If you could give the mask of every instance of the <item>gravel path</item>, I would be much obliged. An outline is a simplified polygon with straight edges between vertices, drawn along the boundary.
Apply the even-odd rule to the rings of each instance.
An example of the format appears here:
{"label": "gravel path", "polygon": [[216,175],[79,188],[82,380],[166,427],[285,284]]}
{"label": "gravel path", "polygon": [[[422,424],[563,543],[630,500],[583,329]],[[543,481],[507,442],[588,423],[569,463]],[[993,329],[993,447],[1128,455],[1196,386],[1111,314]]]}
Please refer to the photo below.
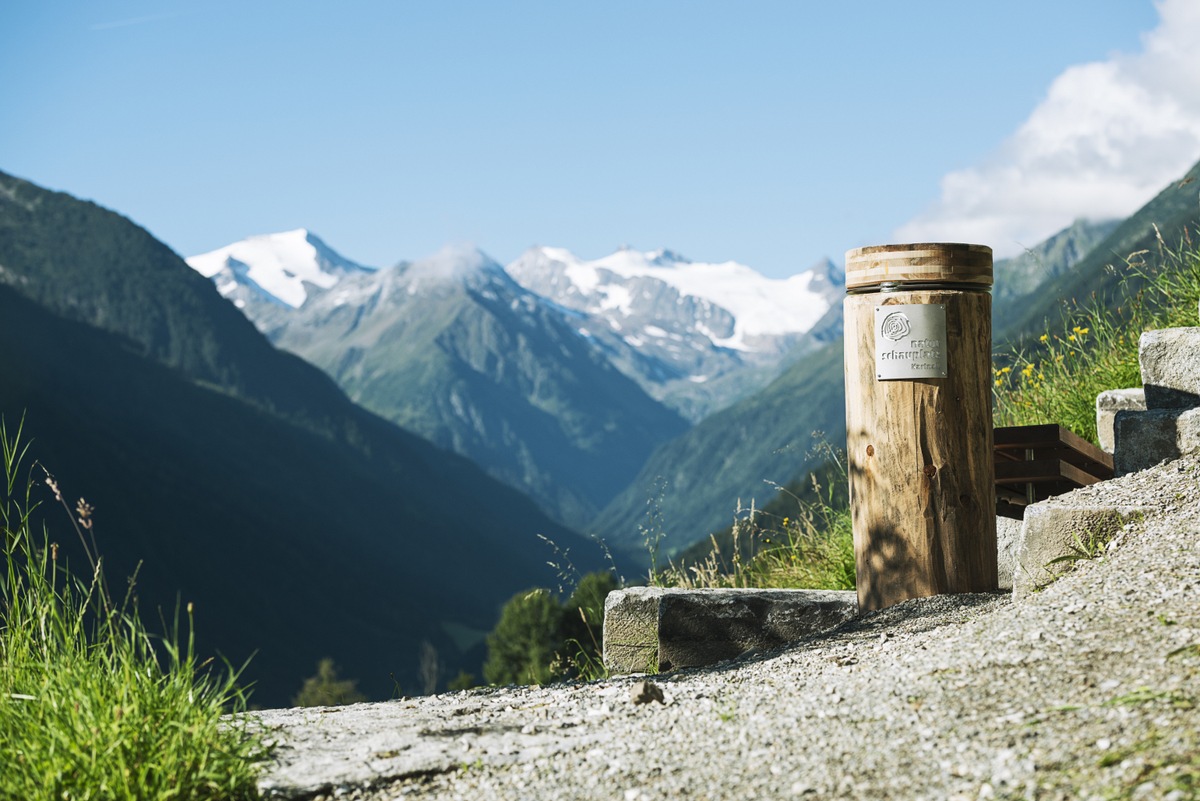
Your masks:
{"label": "gravel path", "polygon": [[1190,457],[1063,497],[1069,502],[1150,505],[1144,525],[1121,534],[1101,558],[1079,562],[1076,571],[1016,604],[1006,595],[945,596],[908,602],[773,653],[707,669],[650,677],[663,691],[665,703],[633,701],[642,678],[628,677],[586,684],[484,690],[326,710],[278,710],[254,715],[282,743],[262,787],[276,796],[294,798],[625,799],[861,798],[866,799],[1111,798],[1184,799],[1200,797],[1200,461]]}

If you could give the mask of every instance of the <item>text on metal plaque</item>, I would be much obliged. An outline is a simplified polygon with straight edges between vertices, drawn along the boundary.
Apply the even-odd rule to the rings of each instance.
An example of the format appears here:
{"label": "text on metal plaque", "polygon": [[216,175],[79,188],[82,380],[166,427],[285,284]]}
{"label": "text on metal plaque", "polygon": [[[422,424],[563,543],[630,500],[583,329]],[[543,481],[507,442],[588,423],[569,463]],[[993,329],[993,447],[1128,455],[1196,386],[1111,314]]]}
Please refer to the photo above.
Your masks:
{"label": "text on metal plaque", "polygon": [[908,304],[880,306],[875,307],[875,365],[878,380],[896,380],[947,377],[946,313],[944,304]]}

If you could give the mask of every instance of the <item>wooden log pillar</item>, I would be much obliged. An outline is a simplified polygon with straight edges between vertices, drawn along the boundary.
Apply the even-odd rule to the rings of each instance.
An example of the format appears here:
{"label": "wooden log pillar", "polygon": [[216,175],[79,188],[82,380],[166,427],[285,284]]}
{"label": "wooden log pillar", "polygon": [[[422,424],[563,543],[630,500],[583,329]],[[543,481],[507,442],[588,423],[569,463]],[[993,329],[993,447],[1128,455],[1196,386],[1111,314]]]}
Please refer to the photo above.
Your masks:
{"label": "wooden log pillar", "polygon": [[991,314],[992,255],[989,247],[963,244],[910,244],[859,248],[846,253],[845,354],[847,450],[859,604],[863,611],[880,609],[907,599],[946,593],[996,591],[997,565],[992,411]]}

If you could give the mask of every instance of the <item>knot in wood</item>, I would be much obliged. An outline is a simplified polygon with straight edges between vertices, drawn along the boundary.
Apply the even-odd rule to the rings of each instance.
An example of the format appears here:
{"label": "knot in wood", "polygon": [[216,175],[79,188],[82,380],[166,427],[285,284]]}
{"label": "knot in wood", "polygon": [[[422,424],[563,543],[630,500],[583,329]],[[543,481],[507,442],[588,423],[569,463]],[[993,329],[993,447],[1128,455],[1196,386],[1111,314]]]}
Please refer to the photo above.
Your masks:
{"label": "knot in wood", "polygon": [[926,477],[933,478],[937,471],[937,469],[933,464],[929,464],[924,467],[923,471]]}

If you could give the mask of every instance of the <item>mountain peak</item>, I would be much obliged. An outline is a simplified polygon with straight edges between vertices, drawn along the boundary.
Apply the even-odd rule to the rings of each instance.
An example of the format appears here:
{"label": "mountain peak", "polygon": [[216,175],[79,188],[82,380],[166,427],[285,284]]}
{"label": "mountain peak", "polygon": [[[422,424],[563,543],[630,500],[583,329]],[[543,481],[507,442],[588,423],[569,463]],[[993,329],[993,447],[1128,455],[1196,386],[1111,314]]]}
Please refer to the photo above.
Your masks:
{"label": "mountain peak", "polygon": [[342,256],[306,227],[287,231],[253,236],[218,249],[186,259],[189,266],[208,278],[220,277],[217,288],[227,297],[242,288],[248,288],[294,308],[304,303],[312,286],[327,290],[347,274],[374,271]]}
{"label": "mountain peak", "polygon": [[647,261],[653,264],[663,266],[671,266],[675,264],[687,264],[691,262],[685,257],[668,249],[662,248],[646,254]]}
{"label": "mountain peak", "polygon": [[[667,269],[692,264],[688,259],[664,247],[650,251],[642,251],[627,245],[623,245],[609,255],[586,263],[602,266],[620,274],[627,275],[644,272],[653,268],[663,268]],[[583,261],[572,255],[571,258],[577,261]]]}
{"label": "mountain peak", "polygon": [[804,334],[826,312],[835,299],[830,292],[831,287],[841,290],[837,267],[827,261],[787,279],[771,279],[736,261],[716,263],[693,262],[670,250],[640,251],[625,247],[599,259],[585,261],[564,248],[538,247],[526,252],[506,269],[520,283],[566,306],[583,311],[595,312],[615,310],[628,317],[636,300],[629,290],[630,281],[655,282],[669,287],[681,297],[690,297],[727,311],[736,321],[734,334],[713,338],[714,345],[741,350],[753,348],[746,338]]}
{"label": "mountain peak", "polygon": [[464,244],[447,245],[430,256],[398,265],[392,274],[394,280],[406,286],[408,294],[458,287],[469,289],[480,289],[500,283],[517,290],[517,285],[500,264],[474,245]]}
{"label": "mountain peak", "polygon": [[449,281],[459,281],[478,274],[500,275],[504,273],[503,268],[493,259],[477,247],[467,244],[446,245],[431,256],[413,262],[405,268],[410,277]]}
{"label": "mountain peak", "polygon": [[313,240],[320,241],[320,239],[307,228],[303,227],[287,231],[268,234],[256,235],[248,238],[253,240],[262,239],[274,239],[282,241],[297,240],[301,240],[312,242]]}
{"label": "mountain peak", "polygon": [[839,290],[844,288],[845,280],[844,266],[826,257],[817,261],[805,271],[817,280],[826,282],[832,287]]}

